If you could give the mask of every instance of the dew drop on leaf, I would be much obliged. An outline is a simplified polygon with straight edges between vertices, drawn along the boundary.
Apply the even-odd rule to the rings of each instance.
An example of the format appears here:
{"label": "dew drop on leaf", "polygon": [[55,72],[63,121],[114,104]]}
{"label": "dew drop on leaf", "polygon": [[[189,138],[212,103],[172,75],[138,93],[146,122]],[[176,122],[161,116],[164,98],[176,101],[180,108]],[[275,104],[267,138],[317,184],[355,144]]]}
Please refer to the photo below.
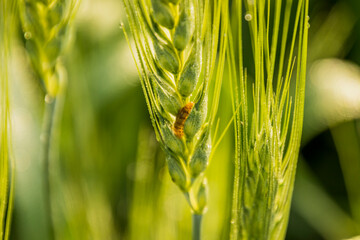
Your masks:
{"label": "dew drop on leaf", "polygon": [[250,21],[252,20],[252,14],[251,13],[247,13],[245,16],[245,20],[249,22]]}
{"label": "dew drop on leaf", "polygon": [[30,40],[32,37],[32,36],[31,32],[28,32],[28,31],[24,33],[24,37],[26,40]]}

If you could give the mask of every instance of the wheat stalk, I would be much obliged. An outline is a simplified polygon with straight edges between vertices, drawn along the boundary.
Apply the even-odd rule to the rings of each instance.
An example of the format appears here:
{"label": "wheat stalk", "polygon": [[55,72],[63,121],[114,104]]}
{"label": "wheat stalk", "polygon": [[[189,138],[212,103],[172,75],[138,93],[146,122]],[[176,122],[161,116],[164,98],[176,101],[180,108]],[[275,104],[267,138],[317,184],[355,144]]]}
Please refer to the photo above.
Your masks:
{"label": "wheat stalk", "polygon": [[61,57],[69,41],[69,34],[70,24],[79,5],[80,1],[76,0],[19,0],[20,17],[26,41],[26,49],[35,73],[39,79],[45,94],[45,107],[43,132],[41,136],[43,144],[43,159],[45,180],[44,178],[46,197],[45,202],[47,207],[50,239],[54,239],[54,227],[52,223],[51,206],[51,189],[50,168],[49,164],[52,141],[52,134],[54,127],[55,118],[60,118],[61,113],[57,107],[57,103],[61,94],[64,90],[66,79],[66,71],[62,64]]}
{"label": "wheat stalk", "polygon": [[1,1],[0,6],[0,84],[0,239],[9,239],[12,214],[14,189],[15,171],[14,161],[11,152],[11,127],[9,91],[9,65],[10,59],[11,41],[13,33],[13,29],[15,28],[16,5],[16,1]]}
{"label": "wheat stalk", "polygon": [[[236,115],[235,127],[236,139],[236,155],[232,213],[230,239],[284,239],[288,220],[296,166],[300,146],[303,118],[307,48],[308,24],[308,0],[270,1],[261,0],[247,1],[238,0],[233,2],[233,32],[229,31],[229,46],[228,57],[230,78],[235,79],[232,83],[233,93],[233,110]],[[242,21],[248,21],[250,33],[254,67],[254,82],[250,82],[252,92],[248,93],[248,81],[243,59],[243,53],[244,43],[242,39],[244,32],[242,26]],[[295,94],[293,98],[291,93],[293,87]],[[235,112],[239,106],[241,111]],[[297,49],[296,60],[294,56]],[[294,24],[290,29],[290,23]]]}
{"label": "wheat stalk", "polygon": [[[193,212],[193,239],[200,239],[201,220],[207,204],[207,183],[204,173],[208,165],[211,151],[211,127],[214,121],[218,103],[221,83],[220,73],[222,68],[218,68],[217,80],[215,82],[214,98],[212,104],[208,104],[211,79],[215,61],[221,15],[226,14],[227,3],[223,1],[183,0],[135,0],[137,1],[123,0],[131,30],[135,43],[136,60],[146,101],[157,138],[166,154],[166,160],[171,178],[184,194]],[[224,43],[220,50],[224,52]],[[126,31],[124,32],[127,39]]]}

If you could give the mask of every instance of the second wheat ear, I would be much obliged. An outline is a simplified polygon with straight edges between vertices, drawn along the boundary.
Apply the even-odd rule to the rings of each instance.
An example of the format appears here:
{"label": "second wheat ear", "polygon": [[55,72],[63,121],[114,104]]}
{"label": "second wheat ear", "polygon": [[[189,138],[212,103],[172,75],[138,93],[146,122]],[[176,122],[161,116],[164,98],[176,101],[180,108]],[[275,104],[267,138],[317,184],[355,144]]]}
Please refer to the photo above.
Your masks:
{"label": "second wheat ear", "polygon": [[[137,0],[123,0],[131,32],[135,42],[135,48],[132,52],[137,65],[143,90],[157,139],[166,154],[166,160],[170,175],[173,181],[185,195],[193,214],[193,239],[200,239],[201,217],[206,210],[207,202],[207,182],[204,173],[208,165],[211,151],[211,129],[217,109],[221,84],[221,78],[219,73],[213,83],[212,74],[215,66],[220,28],[220,19],[223,13],[227,13],[227,1],[177,0],[153,0],[149,1]],[[214,89],[212,103],[209,105],[209,95],[210,89]],[[221,60],[218,65],[221,73],[223,65]],[[224,52],[225,44],[221,44],[220,52]],[[222,32],[227,28],[224,24]],[[131,46],[125,30],[125,35]],[[213,88],[208,87],[213,84]]]}
{"label": "second wheat ear", "polygon": [[[230,239],[257,239],[280,240],[285,238],[289,215],[297,161],[300,147],[302,129],[303,125],[307,54],[309,0],[267,1],[255,1],[233,0],[232,5],[232,27],[229,31],[228,63],[233,104],[235,140],[235,155],[232,212],[230,230]],[[245,69],[253,67],[253,73],[248,74]],[[246,34],[250,35],[248,42],[242,40]],[[252,50],[251,57],[245,52],[247,48]],[[250,33],[242,28],[248,29]]]}
{"label": "second wheat ear", "polygon": [[43,126],[43,130],[41,136],[43,147],[44,188],[46,194],[45,201],[47,216],[47,221],[49,225],[49,239],[55,239],[55,233],[52,216],[51,195],[50,159],[53,142],[53,135],[55,118],[60,118],[61,114],[57,106],[65,86],[66,78],[66,70],[61,60],[61,57],[69,41],[69,30],[71,26],[71,22],[80,4],[80,0],[57,0],[53,1],[37,0],[19,0],[19,13],[25,40],[26,50],[33,68],[33,70],[43,88],[45,96],[44,100],[45,108]]}

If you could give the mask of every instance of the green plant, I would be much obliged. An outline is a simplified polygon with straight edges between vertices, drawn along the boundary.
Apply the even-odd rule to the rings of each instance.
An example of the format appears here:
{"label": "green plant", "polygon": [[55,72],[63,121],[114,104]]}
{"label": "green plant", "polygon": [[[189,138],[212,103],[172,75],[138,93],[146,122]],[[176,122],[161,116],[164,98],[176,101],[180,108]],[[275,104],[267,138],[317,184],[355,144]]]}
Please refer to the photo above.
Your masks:
{"label": "green plant", "polygon": [[[232,83],[233,95],[233,110],[236,115],[235,127],[236,139],[236,154],[232,212],[230,239],[283,239],[286,232],[297,161],[302,131],[306,69],[308,26],[308,0],[291,1],[245,1],[233,1],[233,11],[229,36],[228,58],[230,79],[235,79]],[[244,62],[244,50],[249,46],[252,50],[253,69],[249,67],[249,72],[253,71],[253,83],[247,73]],[[248,22],[251,46],[244,45],[243,37],[247,33],[243,27],[244,20]],[[296,60],[293,54],[297,51]],[[237,107],[241,109],[236,112]]]}
{"label": "green plant", "polygon": [[[166,160],[171,178],[184,194],[192,210],[193,216],[193,239],[200,239],[201,224],[202,216],[207,206],[207,183],[204,174],[210,158],[211,150],[211,130],[217,110],[221,85],[225,45],[223,40],[220,49],[220,59],[216,79],[212,82],[212,74],[215,66],[221,15],[227,15],[227,1],[173,0],[164,1],[164,0],[139,1],[123,0],[135,45],[135,51],[134,55],[141,78],[141,83],[154,129],[158,140],[166,155]],[[212,83],[214,88],[212,103],[208,104],[209,95]],[[221,30],[225,32],[228,23],[224,20]]]}
{"label": "green plant", "polygon": [[45,108],[43,132],[41,137],[43,142],[43,158],[46,195],[46,201],[50,234],[50,239],[54,238],[54,231],[52,223],[51,210],[51,189],[50,166],[49,167],[52,145],[52,133],[54,129],[55,118],[60,118],[61,113],[56,104],[60,100],[59,98],[64,90],[66,82],[66,71],[62,64],[61,57],[65,48],[70,38],[68,33],[70,24],[79,5],[80,1],[76,0],[19,0],[20,17],[26,41],[26,49],[34,71],[40,81],[45,94]]}
{"label": "green plant", "polygon": [[0,75],[0,239],[9,239],[13,202],[15,171],[14,161],[11,152],[11,129],[9,85],[9,66],[11,43],[11,38],[13,33],[16,10],[16,1],[1,1],[0,6],[0,68],[1,66]]}

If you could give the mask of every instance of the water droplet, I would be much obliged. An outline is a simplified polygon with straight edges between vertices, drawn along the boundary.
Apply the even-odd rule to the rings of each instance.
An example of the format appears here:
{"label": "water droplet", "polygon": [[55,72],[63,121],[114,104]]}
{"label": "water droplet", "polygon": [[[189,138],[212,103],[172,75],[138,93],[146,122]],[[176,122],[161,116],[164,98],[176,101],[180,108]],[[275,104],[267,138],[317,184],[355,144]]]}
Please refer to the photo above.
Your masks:
{"label": "water droplet", "polygon": [[251,21],[252,19],[252,14],[250,13],[246,13],[245,17],[244,17],[246,21]]}
{"label": "water droplet", "polygon": [[31,39],[32,37],[32,36],[31,32],[25,32],[24,34],[24,38],[27,40]]}
{"label": "water droplet", "polygon": [[119,25],[120,29],[123,29],[124,27],[124,25],[122,21]]}
{"label": "water droplet", "polygon": [[46,94],[45,97],[45,102],[49,104],[52,103],[53,99],[49,94]]}
{"label": "water droplet", "polygon": [[310,18],[311,17],[307,16],[306,17],[307,28],[310,28],[310,23],[309,22]]}

